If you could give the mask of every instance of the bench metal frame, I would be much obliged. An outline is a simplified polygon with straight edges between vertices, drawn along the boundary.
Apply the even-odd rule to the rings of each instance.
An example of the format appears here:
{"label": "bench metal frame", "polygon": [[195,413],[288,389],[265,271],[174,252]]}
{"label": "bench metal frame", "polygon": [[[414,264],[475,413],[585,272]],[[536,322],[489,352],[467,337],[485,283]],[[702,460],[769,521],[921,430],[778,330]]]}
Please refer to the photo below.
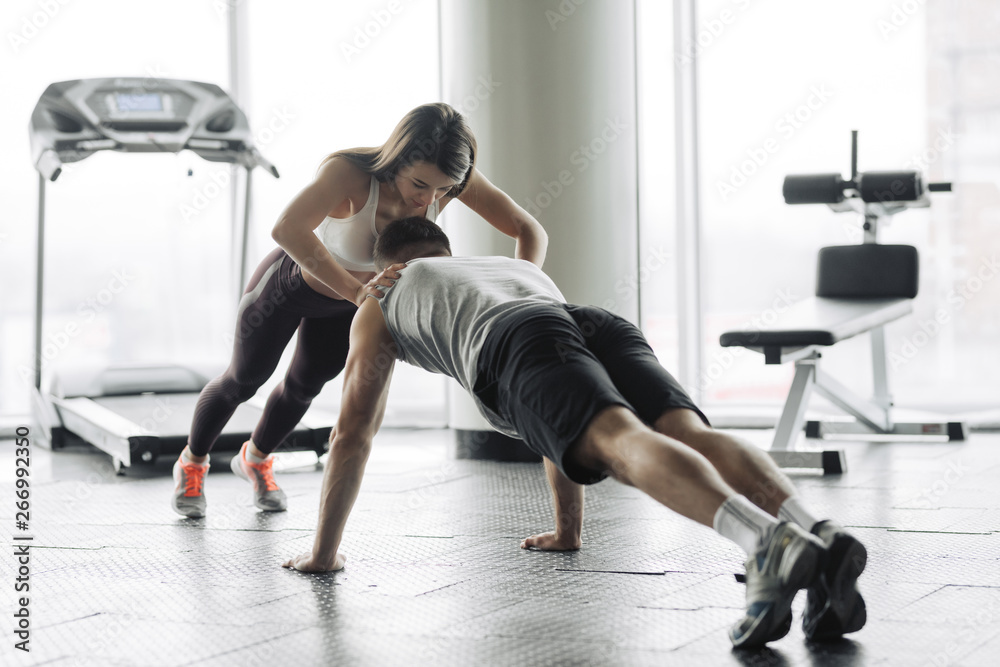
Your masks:
{"label": "bench metal frame", "polygon": [[795,361],[795,374],[768,453],[781,468],[821,469],[824,474],[841,474],[847,470],[844,450],[799,450],[794,447],[805,423],[805,414],[813,389],[858,421],[852,422],[809,422],[806,426],[806,437],[819,438],[829,435],[866,435],[875,438],[881,435],[945,438],[949,440],[965,439],[965,425],[958,422],[933,423],[898,423],[893,420],[891,409],[893,404],[889,389],[884,324],[869,330],[872,345],[873,397],[865,399],[831,376],[820,369],[821,346],[794,348],[761,347],[749,348],[764,353],[767,365]]}

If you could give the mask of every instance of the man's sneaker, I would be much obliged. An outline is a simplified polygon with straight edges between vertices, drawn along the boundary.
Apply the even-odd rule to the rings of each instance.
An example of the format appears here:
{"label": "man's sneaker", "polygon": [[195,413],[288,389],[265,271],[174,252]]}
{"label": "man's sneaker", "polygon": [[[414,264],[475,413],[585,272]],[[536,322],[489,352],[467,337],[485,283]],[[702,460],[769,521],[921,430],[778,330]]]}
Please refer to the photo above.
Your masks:
{"label": "man's sneaker", "polygon": [[787,634],[791,625],[791,604],[798,590],[812,584],[822,569],[825,557],[824,545],[819,539],[792,523],[782,522],[774,528],[770,537],[746,562],[746,595],[747,609],[745,617],[730,629],[729,637],[736,648],[758,648]]}
{"label": "man's sneaker", "polygon": [[866,567],[867,553],[863,544],[837,524],[830,521],[820,521],[810,531],[826,545],[828,554],[826,566],[817,581],[808,589],[807,604],[803,618],[803,629],[808,640],[817,641],[839,639],[843,634],[860,630],[866,623],[866,605],[856,586],[857,579]]}
{"label": "man's sneaker", "polygon": [[185,463],[180,456],[173,466],[173,478],[176,485],[172,504],[173,508],[177,513],[190,518],[205,517],[206,501],[203,491],[204,477],[210,467],[208,463],[203,464]]}
{"label": "man's sneaker", "polygon": [[238,455],[231,460],[231,469],[238,476],[249,481],[253,488],[254,502],[257,508],[266,511],[285,511],[287,508],[286,495],[275,482],[272,470],[274,459],[270,456],[261,463],[257,464],[248,462],[245,457],[249,441],[244,443]]}

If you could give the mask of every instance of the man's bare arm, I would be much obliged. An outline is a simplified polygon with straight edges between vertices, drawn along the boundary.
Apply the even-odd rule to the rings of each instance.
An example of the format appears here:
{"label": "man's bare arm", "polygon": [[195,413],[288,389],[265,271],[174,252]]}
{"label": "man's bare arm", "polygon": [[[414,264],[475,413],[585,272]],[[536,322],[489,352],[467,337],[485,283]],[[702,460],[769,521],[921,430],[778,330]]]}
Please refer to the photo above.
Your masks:
{"label": "man's bare arm", "polygon": [[581,538],[584,502],[584,487],[571,481],[546,457],[544,461],[547,476],[553,495],[555,511],[556,527],[554,531],[528,537],[520,543],[522,548],[536,548],[542,550],[572,550],[579,549],[582,543]]}
{"label": "man's bare arm", "polygon": [[330,451],[324,474],[317,531],[312,550],[286,562],[282,566],[308,572],[332,571],[343,568],[345,559],[338,549],[349,514],[357,497],[373,438],[381,423],[384,414],[390,381],[396,357],[396,347],[387,329],[381,309],[375,299],[367,299],[355,316],[350,335],[350,350],[346,364],[343,395],[339,417],[331,436]]}

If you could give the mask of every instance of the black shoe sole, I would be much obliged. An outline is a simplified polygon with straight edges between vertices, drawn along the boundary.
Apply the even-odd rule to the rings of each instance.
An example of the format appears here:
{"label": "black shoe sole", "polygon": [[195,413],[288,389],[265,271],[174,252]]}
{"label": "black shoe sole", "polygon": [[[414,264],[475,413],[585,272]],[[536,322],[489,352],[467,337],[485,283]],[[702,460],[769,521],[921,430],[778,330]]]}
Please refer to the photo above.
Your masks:
{"label": "black shoe sole", "polygon": [[803,628],[807,639],[814,641],[827,641],[841,638],[845,634],[859,630],[865,625],[867,618],[866,605],[856,586],[857,579],[865,569],[867,561],[867,552],[863,544],[848,533],[839,533],[828,547],[828,565],[811,593],[827,598],[823,607],[814,617],[804,619]]}

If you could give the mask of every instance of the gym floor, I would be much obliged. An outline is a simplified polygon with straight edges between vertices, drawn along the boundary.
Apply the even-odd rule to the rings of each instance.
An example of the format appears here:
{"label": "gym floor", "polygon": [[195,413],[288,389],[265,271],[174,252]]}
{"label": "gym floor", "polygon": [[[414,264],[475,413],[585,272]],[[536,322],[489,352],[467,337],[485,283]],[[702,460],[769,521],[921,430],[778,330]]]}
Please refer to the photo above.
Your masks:
{"label": "gym floor", "polygon": [[[289,496],[289,512],[263,515],[250,504],[248,486],[229,471],[227,453],[216,454],[206,483],[208,517],[190,521],[171,511],[170,459],[115,477],[108,456],[84,446],[53,453],[35,449],[31,462],[30,653],[14,650],[11,629],[12,596],[7,588],[0,660],[4,665],[519,665],[907,665],[996,665],[1000,642],[1000,434],[974,434],[966,443],[845,443],[850,470],[841,477],[793,476],[803,496],[817,512],[850,526],[869,548],[869,562],[860,584],[868,605],[868,626],[841,642],[825,645],[806,644],[798,623],[805,595],[796,597],[793,631],[763,651],[733,652],[726,629],[743,614],[743,588],[732,576],[743,569],[741,552],[708,529],[678,517],[634,490],[609,480],[588,489],[583,550],[562,554],[519,550],[520,538],[552,528],[550,498],[541,466],[449,460],[451,432],[439,430],[385,430],[377,437],[362,491],[349,521],[342,549],[349,559],[343,572],[316,576],[283,570],[281,561],[311,548],[322,472],[312,469],[278,474]],[[9,474],[5,472],[3,521],[14,526]],[[9,554],[1,560],[5,589],[15,580],[15,559]],[[14,470],[13,446],[0,445],[3,470]],[[767,431],[747,431],[750,440],[767,442]]]}

